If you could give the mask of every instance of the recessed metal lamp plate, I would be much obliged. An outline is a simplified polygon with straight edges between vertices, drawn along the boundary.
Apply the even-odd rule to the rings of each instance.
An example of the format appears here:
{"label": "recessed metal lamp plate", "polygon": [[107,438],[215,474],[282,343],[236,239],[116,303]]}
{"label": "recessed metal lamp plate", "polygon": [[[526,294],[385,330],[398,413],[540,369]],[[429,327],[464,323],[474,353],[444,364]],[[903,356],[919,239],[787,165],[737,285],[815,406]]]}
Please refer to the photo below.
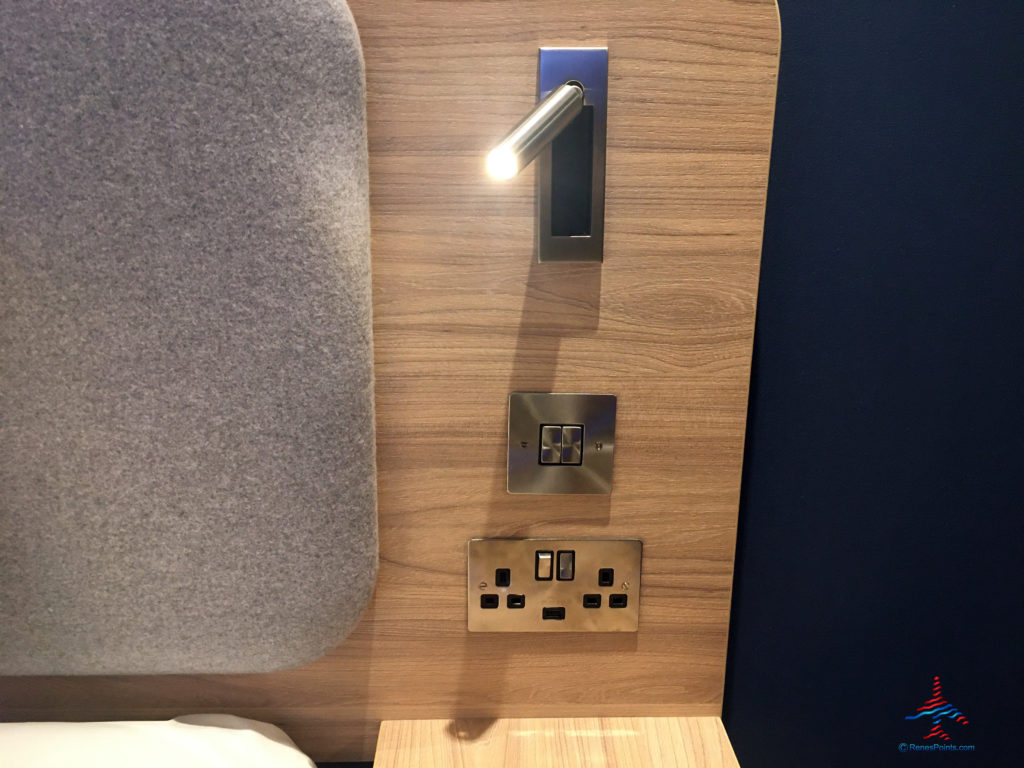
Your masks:
{"label": "recessed metal lamp plate", "polygon": [[[539,262],[560,261],[603,261],[608,82],[608,48],[586,47],[566,48],[544,47],[539,50],[538,101],[569,80],[580,83],[584,89],[584,112],[576,120],[589,123],[583,135],[592,147],[589,167],[582,176],[574,176],[573,184],[589,176],[589,218],[585,233],[555,235],[560,212],[551,208],[563,204],[558,194],[553,192],[553,167],[558,166],[564,174],[566,165],[552,155],[563,150],[557,140],[538,157],[537,182],[537,216],[538,258]],[[568,146],[582,138],[567,135]],[[575,127],[571,127],[567,134],[575,134]]]}

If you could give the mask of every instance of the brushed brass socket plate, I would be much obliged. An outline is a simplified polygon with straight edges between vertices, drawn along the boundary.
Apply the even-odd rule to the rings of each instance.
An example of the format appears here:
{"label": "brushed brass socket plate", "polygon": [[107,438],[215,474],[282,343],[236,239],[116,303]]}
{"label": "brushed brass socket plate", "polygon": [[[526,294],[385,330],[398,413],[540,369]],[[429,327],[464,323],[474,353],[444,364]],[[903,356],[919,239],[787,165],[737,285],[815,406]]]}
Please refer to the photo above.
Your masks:
{"label": "brushed brass socket plate", "polygon": [[[467,546],[468,568],[467,599],[469,632],[638,632],[641,575],[642,543],[639,539],[531,539],[471,539]],[[549,580],[536,579],[538,553],[552,552],[554,572]],[[558,579],[559,552],[573,552],[575,568],[572,580]],[[614,569],[614,580],[605,586],[598,582],[601,569]],[[544,618],[544,608],[564,608],[564,619]],[[509,586],[497,586],[498,569],[509,571]],[[585,595],[592,603],[595,595],[600,596],[600,607],[584,608]],[[526,602],[522,608],[509,607],[521,598]],[[611,607],[616,602],[625,602],[625,607]],[[482,607],[496,603],[496,607]]]}

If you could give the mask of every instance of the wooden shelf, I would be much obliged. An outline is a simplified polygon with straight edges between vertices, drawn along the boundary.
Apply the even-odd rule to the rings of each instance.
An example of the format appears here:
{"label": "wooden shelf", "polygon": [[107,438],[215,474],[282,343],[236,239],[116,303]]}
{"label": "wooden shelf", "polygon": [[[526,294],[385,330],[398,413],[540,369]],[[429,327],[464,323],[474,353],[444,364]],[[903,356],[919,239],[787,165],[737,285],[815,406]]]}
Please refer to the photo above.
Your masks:
{"label": "wooden shelf", "polygon": [[382,722],[374,764],[375,768],[485,768],[511,766],[524,768],[738,768],[738,763],[721,720],[716,717],[635,717],[631,718],[569,718],[468,720],[396,720]]}

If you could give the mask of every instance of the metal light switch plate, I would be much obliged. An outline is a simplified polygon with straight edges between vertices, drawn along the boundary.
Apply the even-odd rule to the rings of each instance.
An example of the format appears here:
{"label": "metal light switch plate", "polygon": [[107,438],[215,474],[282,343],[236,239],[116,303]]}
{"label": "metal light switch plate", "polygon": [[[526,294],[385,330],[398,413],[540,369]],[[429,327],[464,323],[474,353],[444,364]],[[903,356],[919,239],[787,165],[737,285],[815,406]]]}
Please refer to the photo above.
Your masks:
{"label": "metal light switch plate", "polygon": [[549,494],[606,494],[611,493],[617,396],[608,394],[518,393],[509,395],[507,487],[510,493]]}
{"label": "metal light switch plate", "polygon": [[638,631],[642,553],[642,542],[636,539],[473,539],[467,544],[468,580],[467,594],[468,630],[474,632],[634,632]]}

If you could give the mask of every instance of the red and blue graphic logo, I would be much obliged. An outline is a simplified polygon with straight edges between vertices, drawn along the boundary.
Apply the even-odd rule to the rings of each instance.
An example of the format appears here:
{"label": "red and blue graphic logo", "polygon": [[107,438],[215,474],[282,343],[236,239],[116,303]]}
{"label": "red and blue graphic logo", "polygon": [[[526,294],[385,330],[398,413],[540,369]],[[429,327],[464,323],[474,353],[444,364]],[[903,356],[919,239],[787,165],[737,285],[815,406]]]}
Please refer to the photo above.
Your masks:
{"label": "red and blue graphic logo", "polygon": [[935,675],[932,690],[932,696],[918,709],[916,714],[904,718],[908,720],[916,720],[922,718],[930,718],[933,728],[922,738],[926,739],[938,739],[944,741],[951,741],[951,737],[942,727],[942,720],[952,720],[962,725],[966,725],[970,723],[963,713],[948,702],[942,694],[940,677]]}

